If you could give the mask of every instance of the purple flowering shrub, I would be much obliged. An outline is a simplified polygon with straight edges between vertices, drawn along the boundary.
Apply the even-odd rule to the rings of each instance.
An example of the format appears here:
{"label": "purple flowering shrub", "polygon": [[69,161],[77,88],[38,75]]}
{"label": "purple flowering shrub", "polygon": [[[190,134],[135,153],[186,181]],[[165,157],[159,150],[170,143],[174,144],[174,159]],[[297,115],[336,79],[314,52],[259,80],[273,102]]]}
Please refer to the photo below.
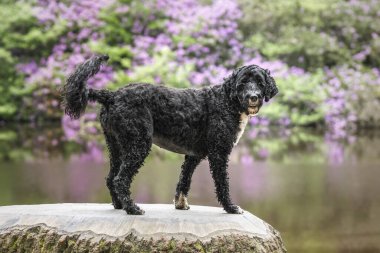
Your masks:
{"label": "purple flowering shrub", "polygon": [[[27,85],[34,85],[33,95],[24,102],[33,108],[34,115],[42,115],[49,118],[62,117],[62,111],[59,100],[60,100],[59,89],[63,84],[68,74],[74,69],[76,65],[82,62],[93,54],[89,47],[88,42],[92,40],[98,40],[104,35],[97,31],[104,24],[98,17],[100,10],[113,2],[111,1],[97,1],[87,0],[83,1],[75,0],[68,2],[39,0],[33,10],[39,22],[48,30],[57,23],[61,23],[65,29],[64,34],[57,39],[57,43],[53,46],[49,56],[43,57],[37,61],[32,61],[18,66],[19,70],[26,75],[25,81]],[[111,66],[105,66],[98,75],[89,81],[88,86],[96,88],[102,88],[113,79],[113,71]],[[62,122],[67,138],[71,138],[70,134],[75,123],[69,123],[64,115]],[[83,136],[94,134],[94,128],[100,128],[91,124],[90,128],[85,124],[82,129],[92,129],[83,134]],[[87,112],[91,113],[93,106],[89,106]],[[84,120],[83,123],[88,122]]]}
{"label": "purple flowering shrub", "polygon": [[367,70],[364,68],[351,68],[347,66],[342,66],[330,70],[326,70],[326,82],[325,87],[328,93],[328,98],[326,102],[328,109],[324,119],[332,131],[338,137],[346,137],[348,129],[354,129],[359,126],[364,127],[376,127],[380,126],[380,115],[376,112],[380,110],[380,74],[379,69],[375,68]]}
{"label": "purple flowering shrub", "polygon": [[[326,124],[333,134],[326,139],[347,137],[347,130],[354,129],[359,126],[378,126],[380,120],[373,112],[379,109],[379,85],[378,54],[380,50],[379,28],[376,24],[380,14],[376,1],[333,1],[321,0],[318,5],[305,1],[297,3],[288,1],[262,2],[241,0],[213,1],[189,0],[180,1],[164,0],[135,1],[129,0],[66,0],[39,0],[33,2],[35,6],[23,9],[25,14],[17,16],[15,11],[11,12],[0,27],[0,33],[5,35],[0,40],[0,58],[7,63],[0,71],[0,80],[10,80],[14,88],[2,87],[3,94],[15,93],[20,94],[19,101],[10,96],[0,99],[0,119],[2,114],[13,115],[20,107],[31,120],[59,118],[62,122],[65,139],[86,144],[89,149],[96,150],[96,142],[103,142],[96,114],[98,105],[90,104],[84,116],[74,121],[62,114],[58,89],[62,86],[66,76],[80,63],[95,53],[105,53],[110,55],[110,61],[89,83],[89,87],[116,89],[131,82],[147,82],[178,87],[194,87],[219,84],[234,68],[246,64],[257,64],[271,71],[277,82],[280,92],[250,123],[255,126],[246,133],[250,139],[258,139],[252,151],[255,155],[254,159],[265,159],[270,153],[274,155],[289,146],[273,140],[259,141],[270,134],[269,125],[280,125],[286,135],[290,126],[322,126]],[[4,7],[0,13],[9,13]],[[314,140],[305,138],[305,142]]]}
{"label": "purple flowering shrub", "polygon": [[[0,70],[0,90],[1,94],[0,101],[0,120],[13,120],[11,119],[23,120],[28,119],[29,112],[25,110],[25,99],[30,96],[34,89],[33,85],[24,85],[24,81],[23,74],[18,71],[18,64],[21,62],[30,61],[30,59],[39,58],[46,54],[56,42],[56,37],[62,34],[63,30],[61,24],[54,24],[48,30],[44,31],[43,27],[32,13],[32,6],[28,3],[22,2],[4,1],[0,3],[0,15],[2,19],[0,26],[0,60],[2,63]],[[38,68],[35,64],[31,64],[27,71]]]}
{"label": "purple flowering shrub", "polygon": [[[141,81],[163,83],[178,87],[186,87],[191,84],[196,86],[220,83],[230,70],[242,64],[248,57],[244,57],[244,49],[240,38],[237,21],[242,14],[235,1],[215,1],[210,4],[203,4],[199,1],[189,0],[184,1],[162,0],[160,1],[147,1],[143,4],[135,1],[119,1],[103,12],[102,16],[107,25],[103,27],[103,31],[106,35],[102,41],[93,45],[94,50],[109,53],[114,64],[128,69],[118,69],[114,86],[117,87],[122,86],[129,82]],[[126,57],[132,56],[130,62],[121,57],[120,46]],[[132,37],[125,34],[125,30],[132,31]]]}
{"label": "purple flowering shrub", "polygon": [[347,48],[350,52],[354,61],[359,62],[365,65],[373,67],[379,66],[380,62],[378,55],[380,51],[380,41],[379,37],[380,33],[380,27],[378,24],[380,21],[380,6],[378,0],[350,0],[348,1],[339,1],[326,11],[321,14],[321,19],[324,20],[324,24],[323,29],[329,34],[337,38],[342,48]]}

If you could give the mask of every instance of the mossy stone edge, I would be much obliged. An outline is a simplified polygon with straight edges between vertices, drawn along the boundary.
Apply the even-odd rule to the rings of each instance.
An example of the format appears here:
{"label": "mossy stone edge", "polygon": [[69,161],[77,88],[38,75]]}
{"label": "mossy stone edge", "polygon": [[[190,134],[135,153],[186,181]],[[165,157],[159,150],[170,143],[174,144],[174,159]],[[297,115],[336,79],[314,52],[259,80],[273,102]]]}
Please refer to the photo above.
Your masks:
{"label": "mossy stone edge", "polygon": [[140,237],[131,232],[122,239],[103,235],[96,234],[90,231],[70,233],[46,226],[42,224],[31,226],[16,226],[0,231],[0,252],[103,252],[206,252],[254,252],[261,253],[274,252],[278,253],[286,251],[279,233],[269,225],[267,225],[273,236],[265,240],[254,236],[235,234],[211,237],[209,240],[183,240],[162,238],[157,240],[152,238]]}

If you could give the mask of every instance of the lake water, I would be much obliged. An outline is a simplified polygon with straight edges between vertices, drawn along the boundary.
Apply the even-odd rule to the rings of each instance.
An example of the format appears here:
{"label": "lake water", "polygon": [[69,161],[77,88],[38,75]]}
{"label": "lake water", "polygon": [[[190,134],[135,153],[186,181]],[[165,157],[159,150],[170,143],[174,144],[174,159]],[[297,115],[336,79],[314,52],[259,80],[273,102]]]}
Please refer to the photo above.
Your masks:
{"label": "lake water", "polygon": [[[343,140],[336,140],[325,133],[303,129],[279,130],[281,129],[263,130],[252,129],[247,131],[238,145],[233,151],[230,161],[230,187],[233,200],[243,208],[263,219],[280,231],[289,252],[380,252],[380,133],[372,131],[349,136]],[[25,126],[0,127],[0,205],[29,204],[67,202],[111,202],[104,180],[108,170],[108,162],[103,145],[90,143],[82,145],[65,141],[60,125],[43,127]],[[144,166],[135,179],[131,190],[137,203],[172,203],[181,164],[183,157],[154,147]],[[189,196],[189,204],[218,206],[207,161],[203,161],[195,172]]]}

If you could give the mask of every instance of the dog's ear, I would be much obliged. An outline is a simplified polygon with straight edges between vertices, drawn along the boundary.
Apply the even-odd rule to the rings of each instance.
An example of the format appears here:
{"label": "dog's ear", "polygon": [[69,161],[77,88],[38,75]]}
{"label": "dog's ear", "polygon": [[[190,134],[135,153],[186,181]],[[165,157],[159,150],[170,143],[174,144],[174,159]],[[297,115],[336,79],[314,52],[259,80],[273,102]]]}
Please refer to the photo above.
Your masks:
{"label": "dog's ear", "polygon": [[267,102],[278,93],[278,89],[275,82],[274,78],[270,75],[270,71],[266,69],[265,70],[265,79],[264,96],[265,102]]}
{"label": "dog's ear", "polygon": [[239,75],[242,70],[246,68],[245,65],[234,70],[232,74],[226,78],[224,80],[224,85],[228,93],[229,97],[232,101],[236,99],[237,97],[237,80]]}

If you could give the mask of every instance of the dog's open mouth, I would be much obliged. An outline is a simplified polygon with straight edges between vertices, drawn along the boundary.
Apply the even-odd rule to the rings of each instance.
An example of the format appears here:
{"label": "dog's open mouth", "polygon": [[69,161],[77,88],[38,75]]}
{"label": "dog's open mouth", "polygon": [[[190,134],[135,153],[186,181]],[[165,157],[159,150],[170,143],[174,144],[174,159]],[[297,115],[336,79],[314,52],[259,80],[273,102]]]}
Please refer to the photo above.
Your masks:
{"label": "dog's open mouth", "polygon": [[249,115],[254,115],[258,113],[259,111],[259,106],[248,106],[248,111]]}
{"label": "dog's open mouth", "polygon": [[255,100],[257,101],[253,101],[250,99],[249,98],[247,106],[247,110],[249,115],[252,116],[258,113],[260,109],[262,104],[262,100],[260,99]]}

